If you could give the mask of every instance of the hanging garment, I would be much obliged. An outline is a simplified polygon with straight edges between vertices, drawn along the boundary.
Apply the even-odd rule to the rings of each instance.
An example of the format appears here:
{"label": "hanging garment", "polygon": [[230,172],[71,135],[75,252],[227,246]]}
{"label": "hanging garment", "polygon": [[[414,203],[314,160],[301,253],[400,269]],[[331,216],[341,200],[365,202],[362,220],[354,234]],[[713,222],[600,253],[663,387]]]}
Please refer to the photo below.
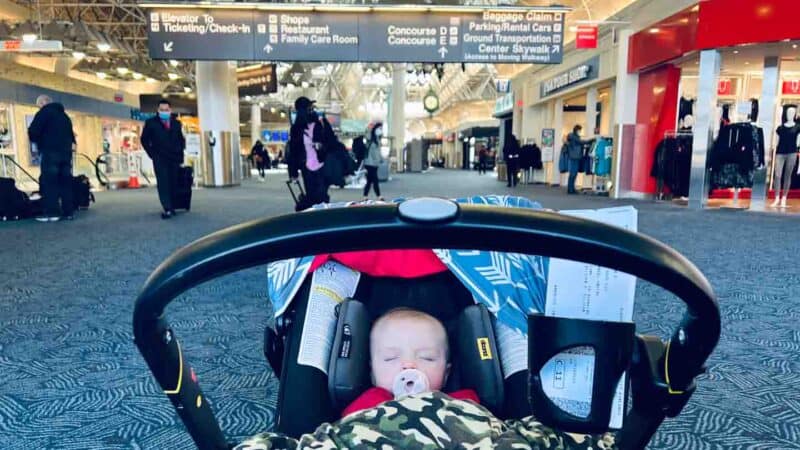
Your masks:
{"label": "hanging garment", "polygon": [[651,175],[657,179],[658,192],[663,193],[666,186],[675,197],[688,197],[691,166],[692,147],[693,139],[691,134],[666,137],[661,141],[656,149]]}
{"label": "hanging garment", "polygon": [[606,176],[610,175],[612,162],[612,142],[610,138],[599,138],[596,142],[593,152],[595,159],[595,166],[594,171],[597,176]]}
{"label": "hanging garment", "polygon": [[746,123],[737,123],[726,126],[721,129],[719,135],[712,148],[709,165],[711,172],[712,188],[733,188],[752,187],[753,177],[753,171],[758,167],[762,167],[764,163],[764,145],[763,130],[748,122]]}

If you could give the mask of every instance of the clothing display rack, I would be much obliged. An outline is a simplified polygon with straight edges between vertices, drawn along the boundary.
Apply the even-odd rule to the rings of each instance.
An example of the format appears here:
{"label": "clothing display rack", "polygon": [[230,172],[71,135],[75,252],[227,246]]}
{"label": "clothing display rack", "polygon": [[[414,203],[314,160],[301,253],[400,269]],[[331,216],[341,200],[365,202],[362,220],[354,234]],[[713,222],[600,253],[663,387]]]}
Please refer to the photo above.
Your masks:
{"label": "clothing display rack", "polygon": [[663,138],[656,147],[651,175],[656,178],[657,189],[656,194],[656,200],[665,200],[668,195],[664,187],[669,188],[669,193],[673,199],[685,199],[689,193],[689,180],[691,168],[691,161],[693,134],[691,130],[665,131]]}

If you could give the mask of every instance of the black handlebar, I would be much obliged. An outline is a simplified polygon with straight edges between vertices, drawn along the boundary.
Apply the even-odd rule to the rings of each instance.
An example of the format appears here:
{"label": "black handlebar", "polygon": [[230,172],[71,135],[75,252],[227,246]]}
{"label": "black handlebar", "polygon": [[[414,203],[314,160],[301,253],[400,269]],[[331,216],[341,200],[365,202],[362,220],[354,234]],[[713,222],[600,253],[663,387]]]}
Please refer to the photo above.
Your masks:
{"label": "black handlebar", "polygon": [[224,436],[200,390],[164,314],[165,307],[181,293],[202,283],[232,272],[278,260],[318,254],[375,249],[439,248],[502,251],[554,257],[598,265],[632,274],[672,292],[686,303],[687,311],[671,340],[669,360],[681,362],[672,364],[668,376],[671,388],[677,392],[690,387],[719,339],[720,323],[718,304],[709,283],[694,265],[674,250],[649,237],[588,220],[547,212],[526,209],[463,205],[436,199],[417,199],[430,205],[451,210],[450,214],[430,213],[430,208],[421,213],[403,213],[403,204],[329,209],[288,215],[245,223],[207,236],[178,251],[160,265],[147,281],[136,302],[133,321],[135,341],[159,383],[168,395],[200,449],[227,449]]}

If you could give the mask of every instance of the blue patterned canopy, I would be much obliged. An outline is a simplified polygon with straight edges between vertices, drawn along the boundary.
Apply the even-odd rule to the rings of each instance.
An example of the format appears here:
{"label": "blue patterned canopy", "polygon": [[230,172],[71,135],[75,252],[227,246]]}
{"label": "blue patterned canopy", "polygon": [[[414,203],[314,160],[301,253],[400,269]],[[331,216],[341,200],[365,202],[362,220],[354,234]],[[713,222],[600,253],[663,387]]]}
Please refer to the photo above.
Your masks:
{"label": "blue patterned canopy", "polygon": [[[488,251],[432,249],[441,261],[463,284],[472,294],[476,302],[482,303],[504,324],[527,335],[527,316],[531,313],[544,311],[546,297],[548,258],[523,254]],[[273,304],[276,318],[284,312],[302,284],[310,269],[314,256],[272,262],[268,266],[268,295]],[[542,209],[539,204],[522,197],[508,196],[477,196],[454,199],[460,204],[480,204],[507,207]],[[353,202],[316,205],[314,209],[349,207]],[[394,199],[392,203],[400,203],[405,199]]]}

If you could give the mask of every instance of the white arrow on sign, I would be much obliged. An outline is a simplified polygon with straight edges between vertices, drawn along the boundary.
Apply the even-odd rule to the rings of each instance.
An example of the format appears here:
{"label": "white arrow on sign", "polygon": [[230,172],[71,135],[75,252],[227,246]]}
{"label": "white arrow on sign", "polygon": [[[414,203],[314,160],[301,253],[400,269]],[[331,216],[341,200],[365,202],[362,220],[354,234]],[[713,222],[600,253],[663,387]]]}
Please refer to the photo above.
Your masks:
{"label": "white arrow on sign", "polygon": [[441,58],[444,58],[447,53],[448,53],[448,49],[445,47],[440,47],[440,48],[438,51],[438,52],[441,56]]}
{"label": "white arrow on sign", "polygon": [[170,53],[174,50],[173,49],[174,42],[172,41],[168,42],[165,42],[163,45],[164,52],[169,53]]}
{"label": "white arrow on sign", "polygon": [[265,53],[269,53],[268,54],[272,52],[273,51],[273,47],[271,45],[267,44],[264,48],[263,50],[267,52]]}
{"label": "white arrow on sign", "polygon": [[553,45],[552,48],[552,52],[553,54],[560,53],[560,47],[557,45]]}

